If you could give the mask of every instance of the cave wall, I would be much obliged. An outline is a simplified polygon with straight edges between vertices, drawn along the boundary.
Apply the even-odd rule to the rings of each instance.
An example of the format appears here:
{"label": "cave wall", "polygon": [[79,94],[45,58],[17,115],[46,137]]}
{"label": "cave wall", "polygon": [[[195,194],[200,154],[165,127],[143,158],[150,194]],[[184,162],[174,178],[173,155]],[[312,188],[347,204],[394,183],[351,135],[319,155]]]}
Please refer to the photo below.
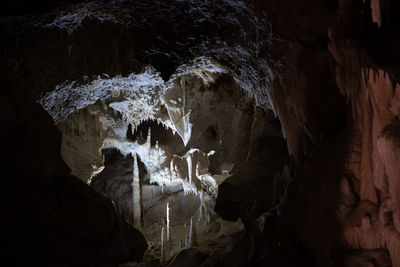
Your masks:
{"label": "cave wall", "polygon": [[[372,1],[363,3],[353,3],[353,8],[344,13],[339,13],[334,23],[328,31],[331,41],[329,48],[337,63],[336,70],[336,81],[341,92],[347,99],[353,119],[353,133],[350,145],[352,148],[345,165],[345,169],[350,177],[350,186],[341,181],[340,219],[344,229],[343,235],[345,244],[353,250],[379,250],[384,249],[388,251],[393,266],[400,266],[400,259],[398,255],[400,249],[399,204],[399,186],[398,157],[397,130],[399,111],[398,93],[400,88],[398,84],[398,51],[394,47],[399,44],[396,36],[397,32],[398,19],[394,17],[393,12],[400,6],[392,1]],[[339,3],[342,10],[349,5],[348,1],[344,1]],[[357,21],[348,27],[350,17]],[[353,204],[349,199],[358,199]],[[357,8],[361,13],[356,12]]]}
{"label": "cave wall", "polygon": [[[276,76],[272,86],[271,97],[276,113],[279,117],[292,158],[284,177],[291,176],[290,189],[285,194],[285,200],[278,209],[270,210],[264,221],[263,235],[258,229],[253,219],[248,219],[248,226],[255,231],[245,237],[256,245],[246,254],[255,266],[275,262],[282,266],[321,266],[344,265],[355,266],[373,263],[379,266],[399,266],[399,197],[398,142],[399,20],[399,3],[393,0],[355,0],[303,1],[254,0],[245,2],[252,4],[257,15],[267,14],[271,29],[276,38],[267,42],[268,48],[262,47],[258,55],[268,58]],[[4,196],[9,196],[2,203],[6,214],[14,214],[16,204],[8,205],[7,199],[15,199],[16,203],[22,203],[18,188],[25,186],[21,179],[30,175],[47,184],[45,177],[54,172],[68,184],[74,179],[67,175],[68,171],[60,159],[58,150],[47,151],[52,138],[58,135],[47,115],[35,115],[40,109],[28,95],[38,96],[66,80],[79,80],[82,75],[93,75],[138,72],[144,63],[153,63],[167,78],[177,66],[195,54],[182,52],[192,47],[190,41],[180,38],[186,34],[200,35],[211,25],[199,23],[197,28],[184,27],[179,36],[166,30],[159,43],[157,32],[141,26],[134,29],[124,26],[125,19],[116,15],[116,21],[99,22],[95,17],[87,17],[77,30],[70,34],[65,30],[36,27],[36,22],[51,23],[59,14],[60,9],[44,16],[1,20],[1,54],[2,120],[2,166],[6,176],[18,179],[4,179],[7,184],[19,181],[17,185],[7,185]],[[143,36],[166,48],[148,57]],[[244,204],[242,218],[258,215],[271,207],[265,205],[255,213]],[[237,23],[223,31],[233,45],[240,38],[230,37]],[[183,40],[178,53],[171,55],[166,52],[176,45],[175,39]],[[153,21],[152,29],[165,29],[162,19]],[[28,150],[33,156],[21,167],[27,159],[20,157]],[[13,6],[6,15],[23,13]],[[45,251],[53,241],[43,241],[45,245],[37,249]],[[211,28],[220,29],[221,21],[214,21]],[[161,9],[154,17],[170,16]],[[41,192],[37,187],[30,189],[25,192]],[[22,212],[12,217],[22,221]],[[260,240],[250,240],[255,235],[263,236]],[[6,241],[18,240],[9,234]],[[234,61],[231,56],[225,56],[225,61]],[[31,247],[32,241],[21,237]],[[54,216],[62,217],[57,208]],[[16,255],[16,250],[10,249],[10,255]],[[16,223],[5,221],[7,227]],[[42,199],[40,203],[55,202]],[[9,233],[14,233],[16,228],[11,227]],[[255,200],[247,195],[247,202]],[[31,12],[47,10],[38,8]],[[259,184],[249,186],[249,191]],[[24,206],[21,211],[31,210]],[[225,184],[226,191],[232,190]],[[76,7],[67,10],[80,10]]]}
{"label": "cave wall", "polygon": [[[23,23],[15,23],[16,28],[10,29],[2,23],[1,30],[0,84],[1,92],[0,119],[2,187],[0,191],[1,203],[0,211],[2,215],[1,226],[1,240],[4,246],[2,261],[5,265],[25,266],[114,266],[129,261],[140,261],[148,246],[142,234],[128,224],[114,208],[111,202],[74,176],[70,175],[70,171],[62,159],[60,153],[61,135],[54,122],[31,95],[46,91],[47,85],[53,86],[61,80],[65,80],[69,71],[74,72],[74,62],[64,61],[58,45],[59,35],[43,31],[41,33],[24,31]],[[60,65],[67,64],[59,70]]]}
{"label": "cave wall", "polygon": [[120,263],[131,260],[140,260],[147,247],[147,243],[141,233],[127,224],[115,210],[110,201],[99,194],[75,177],[69,174],[69,169],[62,160],[60,154],[61,135],[48,114],[37,104],[33,104],[31,100],[15,96],[9,87],[3,87],[1,110],[1,162],[2,176],[1,199],[1,239],[4,245],[3,256],[3,262],[19,266],[29,265],[34,266],[116,266]]}
{"label": "cave wall", "polygon": [[285,203],[279,213],[270,217],[270,228],[264,228],[264,238],[275,245],[256,253],[253,258],[258,264],[273,259],[283,265],[315,266],[363,266],[370,264],[377,266],[399,266],[399,200],[398,142],[398,55],[398,32],[399,20],[395,13],[399,11],[399,4],[394,1],[343,1],[252,1],[254,5],[261,9],[267,10],[273,29],[281,38],[274,49],[276,56],[284,59],[280,80],[275,82],[272,94],[272,99],[286,135],[288,148],[295,160],[296,169]]}

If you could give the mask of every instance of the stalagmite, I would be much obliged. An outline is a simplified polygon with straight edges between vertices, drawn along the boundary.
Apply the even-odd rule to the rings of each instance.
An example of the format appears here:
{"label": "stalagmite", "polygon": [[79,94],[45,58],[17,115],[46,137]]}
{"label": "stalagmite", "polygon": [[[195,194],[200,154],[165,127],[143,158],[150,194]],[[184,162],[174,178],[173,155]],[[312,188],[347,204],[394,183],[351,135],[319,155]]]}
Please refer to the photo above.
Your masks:
{"label": "stalagmite", "polygon": [[161,147],[160,149],[158,141],[157,139],[155,146],[156,151],[157,155],[157,162],[159,162],[161,155]]}
{"label": "stalagmite", "polygon": [[199,216],[199,220],[200,222],[203,218],[203,211],[204,207],[203,209],[204,201],[204,193],[202,189],[200,195],[200,200],[201,204],[200,202],[199,213],[200,213]]}
{"label": "stalagmite", "polygon": [[134,135],[136,127],[137,126],[135,126],[131,123],[128,124],[131,126],[131,134]]}
{"label": "stalagmite", "polygon": [[165,251],[164,236],[164,227],[162,227],[161,232],[161,254],[160,257],[161,255],[160,259],[162,263],[163,262],[165,261]]}
{"label": "stalagmite", "polygon": [[167,229],[167,241],[170,241],[170,221],[169,214],[170,208],[170,204],[171,203],[167,202],[166,209],[166,213]]}
{"label": "stalagmite", "polygon": [[149,154],[148,161],[151,162],[150,155],[151,157],[150,151],[151,153],[151,129],[149,126],[148,131],[147,137],[146,141],[145,146],[146,147]]}
{"label": "stalagmite", "polygon": [[132,188],[133,206],[133,213],[134,225],[137,229],[141,227],[141,218],[140,193],[139,172],[138,164],[137,160],[137,156],[135,153],[134,157],[133,176]]}
{"label": "stalagmite", "polygon": [[196,166],[196,177],[200,180],[199,166],[199,163],[197,163]]}
{"label": "stalagmite", "polygon": [[193,217],[191,217],[190,220],[189,234],[188,237],[187,248],[191,248],[193,245]]}
{"label": "stalagmite", "polygon": [[170,181],[173,179],[174,175],[174,170],[173,157],[170,162]]}
{"label": "stalagmite", "polygon": [[185,240],[184,238],[185,242],[185,247],[188,248],[188,234],[186,231],[185,236]]}
{"label": "stalagmite", "polygon": [[152,177],[152,173],[151,171],[152,167],[151,154],[151,129],[149,126],[148,131],[148,132],[144,146],[146,149],[148,153],[147,158],[148,156],[148,166],[146,166],[148,171],[149,180],[151,181]]}
{"label": "stalagmite", "polygon": [[148,131],[148,132],[146,140],[146,144],[148,147],[148,149],[150,149],[151,143],[151,129],[149,126]]}
{"label": "stalagmite", "polygon": [[192,182],[192,158],[190,154],[185,158],[187,159],[188,169],[189,183],[191,186]]}

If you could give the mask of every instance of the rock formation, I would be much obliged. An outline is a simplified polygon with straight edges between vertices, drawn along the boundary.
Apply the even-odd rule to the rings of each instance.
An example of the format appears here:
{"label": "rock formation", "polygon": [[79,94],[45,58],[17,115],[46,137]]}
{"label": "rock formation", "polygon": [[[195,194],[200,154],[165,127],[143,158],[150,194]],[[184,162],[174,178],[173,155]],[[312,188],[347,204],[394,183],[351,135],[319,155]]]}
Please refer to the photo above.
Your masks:
{"label": "rock formation", "polygon": [[[394,0],[282,0],[200,1],[190,0],[52,1],[7,0],[0,5],[1,136],[2,174],[1,235],[6,244],[5,257],[17,266],[116,266],[122,262],[132,266],[268,266],[400,266],[400,171],[398,162],[400,154],[399,18],[400,4]],[[141,263],[147,245],[142,234],[131,225],[137,226],[146,237],[150,247]]]}

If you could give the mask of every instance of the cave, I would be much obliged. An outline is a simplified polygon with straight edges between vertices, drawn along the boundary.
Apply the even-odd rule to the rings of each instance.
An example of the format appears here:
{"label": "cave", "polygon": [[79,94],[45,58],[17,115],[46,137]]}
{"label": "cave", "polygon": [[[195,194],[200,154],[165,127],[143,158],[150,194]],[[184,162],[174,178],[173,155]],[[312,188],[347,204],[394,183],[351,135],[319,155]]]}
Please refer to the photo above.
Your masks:
{"label": "cave", "polygon": [[400,267],[400,18],[400,4],[394,0],[222,0],[208,1],[186,0],[18,0],[6,0],[0,3],[1,165],[1,235],[4,266],[97,266],[111,267],[272,266],[369,266]]}

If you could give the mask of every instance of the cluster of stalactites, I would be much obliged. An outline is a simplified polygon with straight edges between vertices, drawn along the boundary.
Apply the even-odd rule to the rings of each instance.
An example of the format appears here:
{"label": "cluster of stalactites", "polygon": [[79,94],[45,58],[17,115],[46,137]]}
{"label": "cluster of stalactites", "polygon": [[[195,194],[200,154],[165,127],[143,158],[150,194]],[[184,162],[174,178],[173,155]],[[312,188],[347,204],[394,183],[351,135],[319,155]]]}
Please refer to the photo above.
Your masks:
{"label": "cluster of stalactites", "polygon": [[163,126],[165,130],[171,130],[174,136],[177,132],[174,127],[170,120],[163,120],[159,118],[149,117],[147,118],[143,118],[139,120],[127,120],[127,121],[131,126],[132,131],[131,132],[133,136],[137,131],[139,126],[146,121],[155,121],[158,125]]}

